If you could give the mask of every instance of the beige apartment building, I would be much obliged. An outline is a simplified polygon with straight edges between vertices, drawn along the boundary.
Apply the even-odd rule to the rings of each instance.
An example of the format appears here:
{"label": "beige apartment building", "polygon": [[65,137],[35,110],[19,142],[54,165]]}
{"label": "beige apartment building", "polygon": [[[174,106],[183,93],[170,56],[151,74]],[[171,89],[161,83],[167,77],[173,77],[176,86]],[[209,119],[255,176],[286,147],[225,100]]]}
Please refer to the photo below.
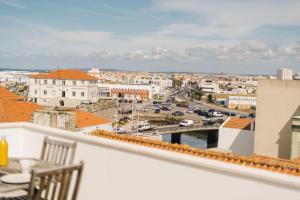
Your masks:
{"label": "beige apartment building", "polygon": [[256,124],[256,128],[254,140],[254,153],[268,156],[291,159],[292,133],[292,123],[294,116],[300,116],[300,81],[292,80],[260,80],[258,84],[257,97]]}

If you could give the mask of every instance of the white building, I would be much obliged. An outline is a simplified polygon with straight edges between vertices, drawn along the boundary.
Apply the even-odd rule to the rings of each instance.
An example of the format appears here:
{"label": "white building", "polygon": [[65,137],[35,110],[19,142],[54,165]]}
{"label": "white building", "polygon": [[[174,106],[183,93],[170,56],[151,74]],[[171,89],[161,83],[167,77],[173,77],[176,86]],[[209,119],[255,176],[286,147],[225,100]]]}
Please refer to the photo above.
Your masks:
{"label": "white building", "polygon": [[[59,102],[59,106],[69,106],[73,107],[78,105],[82,103],[87,103],[96,102],[98,99],[98,94],[97,79],[89,75],[82,71],[78,70],[58,70],[47,73],[34,75],[30,77],[29,86],[29,98],[36,103],[44,105],[54,105]],[[68,102],[68,105],[65,104]]]}
{"label": "white building", "polygon": [[277,70],[277,79],[282,80],[293,80],[293,70],[285,68],[281,68]]}
{"label": "white building", "polygon": [[35,73],[24,71],[1,71],[0,74],[0,82],[3,83],[13,83],[24,84],[28,84],[29,82],[29,77]]}
{"label": "white building", "polygon": [[231,109],[237,109],[235,108],[242,109],[249,109],[253,107],[256,107],[256,96],[254,95],[234,95],[230,94],[228,97],[227,107]]}
{"label": "white building", "polygon": [[199,82],[199,87],[203,92],[212,93],[219,93],[220,91],[219,85],[218,83],[211,80],[201,80],[200,84]]}
{"label": "white building", "polygon": [[253,119],[245,118],[231,118],[233,117],[229,118],[220,126],[219,131],[218,144],[218,148],[221,149],[228,150],[234,153],[241,155],[250,155],[253,153],[254,149],[254,121]]}

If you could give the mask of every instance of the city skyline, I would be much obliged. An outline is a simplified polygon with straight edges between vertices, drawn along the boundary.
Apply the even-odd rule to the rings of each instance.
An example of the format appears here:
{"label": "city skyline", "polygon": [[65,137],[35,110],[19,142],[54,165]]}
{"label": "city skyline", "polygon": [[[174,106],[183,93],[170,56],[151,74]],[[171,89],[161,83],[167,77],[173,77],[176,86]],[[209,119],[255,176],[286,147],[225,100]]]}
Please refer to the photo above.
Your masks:
{"label": "city skyline", "polygon": [[124,2],[112,1],[71,1],[53,1],[49,2],[12,0],[0,0],[0,24],[2,28],[0,32],[0,67],[35,68],[39,67],[54,68],[61,66],[68,68],[84,68],[99,66],[108,69],[172,72],[234,73],[245,74],[273,74],[278,67],[286,66],[299,73],[300,49],[300,23],[300,15],[297,9],[300,3],[294,0],[289,0],[284,2],[273,0],[271,4],[268,0],[246,2],[233,0],[229,1],[198,1],[194,0],[182,1],[178,0],[128,1]]}

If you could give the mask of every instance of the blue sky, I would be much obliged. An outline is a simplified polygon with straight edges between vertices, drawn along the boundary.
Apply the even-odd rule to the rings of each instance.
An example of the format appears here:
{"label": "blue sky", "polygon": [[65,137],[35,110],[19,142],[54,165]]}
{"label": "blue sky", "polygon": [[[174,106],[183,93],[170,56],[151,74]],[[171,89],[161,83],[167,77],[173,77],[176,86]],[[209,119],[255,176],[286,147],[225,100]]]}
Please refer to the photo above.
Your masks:
{"label": "blue sky", "polygon": [[153,71],[177,71],[241,73],[262,74],[274,73],[277,68],[283,66],[288,67],[300,72],[300,0],[253,0],[249,1],[239,0],[99,0],[0,0],[0,67],[49,68],[64,67],[68,68],[95,67]]}

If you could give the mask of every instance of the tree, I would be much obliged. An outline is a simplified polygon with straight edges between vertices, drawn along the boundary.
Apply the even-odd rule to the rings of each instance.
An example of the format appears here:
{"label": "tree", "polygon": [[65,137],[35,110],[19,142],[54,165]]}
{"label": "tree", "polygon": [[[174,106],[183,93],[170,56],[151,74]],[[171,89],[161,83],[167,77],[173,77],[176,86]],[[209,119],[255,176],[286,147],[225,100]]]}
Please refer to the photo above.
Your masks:
{"label": "tree", "polygon": [[208,97],[208,101],[209,103],[213,103],[213,98],[212,94],[209,94]]}
{"label": "tree", "polygon": [[203,96],[203,92],[200,90],[199,90],[195,92],[195,99],[200,100],[201,100],[202,96]]}

